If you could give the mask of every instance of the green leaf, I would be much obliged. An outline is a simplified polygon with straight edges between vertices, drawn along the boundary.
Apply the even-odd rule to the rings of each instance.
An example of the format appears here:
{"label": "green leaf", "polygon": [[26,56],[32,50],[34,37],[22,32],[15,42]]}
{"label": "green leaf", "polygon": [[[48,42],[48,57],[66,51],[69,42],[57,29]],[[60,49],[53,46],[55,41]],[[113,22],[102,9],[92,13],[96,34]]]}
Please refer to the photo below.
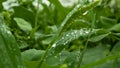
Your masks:
{"label": "green leaf", "polygon": [[55,5],[55,7],[61,15],[63,18],[64,18],[66,14],[66,10],[61,4],[59,1],[60,0],[49,0],[50,2],[51,3]]}
{"label": "green leaf", "polygon": [[32,28],[31,24],[24,20],[25,19],[19,18],[14,18],[14,20],[15,20],[17,24],[20,28],[21,29],[26,32],[30,32],[32,29]]}
{"label": "green leaf", "polygon": [[[117,67],[118,68],[120,68],[117,66],[120,66],[117,64],[119,64],[120,54],[120,52],[116,52],[118,51],[120,47],[118,47],[118,46],[120,43],[119,41],[116,45],[117,45],[117,48],[115,46],[113,51],[111,52],[113,53],[110,53],[108,48],[106,47],[108,46],[103,45],[105,46],[101,46],[104,44],[101,44],[93,48],[87,49],[84,55],[83,62],[82,61],[83,66],[82,64],[81,68],[116,68]],[[114,67],[113,67],[114,65],[114,62],[119,62],[117,63],[115,63],[116,67]]]}
{"label": "green leaf", "polygon": [[40,61],[24,61],[24,64],[26,68],[37,68],[37,66],[39,62]]}
{"label": "green leaf", "polygon": [[61,37],[60,35],[60,37],[52,46],[51,51],[52,51],[56,54],[62,51],[65,47],[65,45],[74,40],[79,38],[80,37],[84,37],[82,38],[87,37],[91,34],[93,34],[97,32],[98,31],[100,30],[98,29],[91,29],[83,28],[79,30],[73,30],[65,32]]}
{"label": "green leaf", "polygon": [[[105,46],[100,45],[94,48],[88,49],[87,48],[87,52],[86,50],[83,60],[83,63],[82,61],[83,65],[82,64],[81,68],[109,68],[113,66],[113,61],[117,59],[118,58],[120,58],[120,53],[117,53],[113,55],[108,55],[109,51]],[[109,56],[106,56],[107,55]],[[89,56],[89,57],[88,58],[88,56]]]}
{"label": "green leaf", "polygon": [[24,41],[20,41],[19,43],[18,41],[19,48],[22,49],[27,48],[29,45]]}
{"label": "green leaf", "polygon": [[46,61],[47,64],[52,66],[56,66],[60,64],[60,58],[57,56],[49,56]]}
{"label": "green leaf", "polygon": [[[101,0],[98,0],[88,5],[83,5],[82,8],[80,4],[75,7],[66,17],[63,21],[59,29],[57,34],[55,35],[53,40],[51,41],[50,45],[47,49],[44,55],[43,55],[41,60],[39,66],[43,63],[44,59],[46,56],[50,48],[51,51],[50,52],[52,51],[55,55],[56,54],[62,51],[65,47],[64,45],[65,45],[69,42],[70,42],[75,39],[79,37],[80,36],[85,34],[85,37],[87,33],[90,33],[88,32],[92,30],[87,31],[84,33],[83,34],[84,31],[81,33],[82,30],[78,31],[68,32],[70,33],[68,37],[66,36],[68,35],[64,36],[62,37],[64,38],[60,39],[58,41],[59,36],[63,35],[62,34],[66,29],[66,28],[70,27],[67,25],[69,25],[74,22],[72,21],[76,19],[77,17],[78,19],[81,14],[85,14],[83,13],[96,6],[97,6],[100,1]],[[76,34],[79,33],[79,35],[73,35]],[[67,38],[65,40],[64,37],[65,37]],[[71,35],[73,36],[70,36]]]}
{"label": "green leaf", "polygon": [[79,50],[71,52],[70,53],[66,59],[65,62],[67,64],[68,68],[76,68],[76,66],[78,65],[79,57],[80,53],[81,54]]}
{"label": "green leaf", "polygon": [[[25,64],[26,68],[37,68],[37,66],[39,63],[39,61],[24,61],[24,66]],[[59,68],[59,66],[52,66],[48,65],[45,63],[44,62],[40,68]]]}
{"label": "green leaf", "polygon": [[0,59],[1,57],[0,62],[0,67],[3,68],[24,68],[22,64],[21,58],[20,51],[17,44],[15,39],[13,35],[11,33],[7,28],[5,24],[4,25],[4,20],[1,14],[0,15]]}
{"label": "green leaf", "polygon": [[119,28],[120,30],[120,23],[119,23],[117,24],[116,24],[109,29],[112,31],[120,32]]}
{"label": "green leaf", "polygon": [[[120,54],[116,54],[116,55],[109,56],[102,59],[101,59],[95,62],[89,63],[89,64],[85,65],[80,68],[94,68],[96,66],[96,67],[100,67],[101,68],[100,66],[101,66],[101,64],[104,64],[104,63],[106,64],[107,63],[109,62],[116,59],[116,58],[119,58],[120,59]],[[112,65],[108,65],[107,68],[112,66]],[[105,66],[104,68],[106,68]],[[100,66],[97,66],[100,65]],[[103,68],[103,67],[102,67]],[[118,67],[119,68],[119,67]]]}
{"label": "green leaf", "polygon": [[110,34],[103,34],[101,35],[93,36],[93,37],[89,39],[89,41],[94,42],[100,41],[101,40]]}
{"label": "green leaf", "polygon": [[51,66],[58,66],[64,63],[65,59],[69,56],[69,52],[65,51],[62,51],[61,53],[55,56],[51,54],[49,54],[46,58],[46,59],[45,63]]}
{"label": "green leaf", "polygon": [[75,23],[71,25],[68,29],[70,28],[71,29],[77,29],[86,28],[90,28],[91,27],[87,20],[81,19],[77,19],[73,22]]}
{"label": "green leaf", "polygon": [[13,7],[14,11],[13,17],[21,18],[31,23],[31,25],[34,25],[35,19],[35,14],[27,9],[21,6],[15,6],[17,7]]}
{"label": "green leaf", "polygon": [[[101,59],[105,57],[107,56],[105,55],[107,55],[109,51],[106,46],[102,46],[101,44],[97,46],[96,47],[87,49],[85,53],[83,59],[83,63],[82,61],[83,65],[91,63]],[[89,56],[89,57],[88,58],[88,56]]]}
{"label": "green leaf", "polygon": [[120,42],[117,42],[114,46],[112,50],[111,54],[118,54],[119,53],[120,55]]}
{"label": "green leaf", "polygon": [[33,61],[38,60],[39,60],[44,52],[45,51],[33,49],[28,49],[30,50],[27,50],[21,53],[22,54],[22,58],[25,62],[25,60],[30,61],[35,60]]}
{"label": "green leaf", "polygon": [[103,28],[110,28],[118,22],[116,21],[118,20],[109,18],[102,16],[100,18],[101,23]]}

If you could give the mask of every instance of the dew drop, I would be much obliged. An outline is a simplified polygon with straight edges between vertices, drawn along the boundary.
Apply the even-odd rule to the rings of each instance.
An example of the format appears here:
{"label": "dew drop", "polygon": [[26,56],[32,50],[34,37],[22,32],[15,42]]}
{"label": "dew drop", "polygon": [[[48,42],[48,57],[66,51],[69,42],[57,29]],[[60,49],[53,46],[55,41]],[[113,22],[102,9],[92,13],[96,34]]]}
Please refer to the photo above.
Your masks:
{"label": "dew drop", "polygon": [[30,36],[26,37],[29,39],[30,39]]}
{"label": "dew drop", "polygon": [[59,53],[59,55],[60,57],[62,53]]}
{"label": "dew drop", "polygon": [[79,4],[75,7],[78,8],[80,7],[80,4]]}
{"label": "dew drop", "polygon": [[66,36],[68,37],[70,35],[67,34]]}
{"label": "dew drop", "polygon": [[90,33],[88,32],[90,31],[85,31],[86,34]]}
{"label": "dew drop", "polygon": [[82,14],[85,15],[89,12],[87,11]]}
{"label": "dew drop", "polygon": [[6,32],[9,34],[11,34],[11,32],[9,31]]}
{"label": "dew drop", "polygon": [[65,39],[63,36],[62,39]]}
{"label": "dew drop", "polygon": [[57,58],[57,56],[53,56],[56,58]]}
{"label": "dew drop", "polygon": [[74,32],[76,35],[77,31],[77,30],[75,30]]}
{"label": "dew drop", "polygon": [[65,45],[66,45],[66,41],[65,43],[62,44]]}
{"label": "dew drop", "polygon": [[52,47],[56,47],[56,43],[52,45]]}

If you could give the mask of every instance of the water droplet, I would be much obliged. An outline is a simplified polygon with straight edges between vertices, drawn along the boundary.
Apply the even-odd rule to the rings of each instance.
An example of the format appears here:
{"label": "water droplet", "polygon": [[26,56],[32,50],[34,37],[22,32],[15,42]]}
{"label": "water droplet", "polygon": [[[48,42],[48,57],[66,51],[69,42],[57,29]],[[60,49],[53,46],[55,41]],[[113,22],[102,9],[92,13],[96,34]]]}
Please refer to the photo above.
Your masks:
{"label": "water droplet", "polygon": [[9,34],[11,34],[11,32],[9,31],[6,32]]}
{"label": "water droplet", "polygon": [[79,8],[80,6],[80,4],[79,4],[75,7]]}
{"label": "water droplet", "polygon": [[56,43],[52,45],[52,47],[56,47]]}
{"label": "water droplet", "polygon": [[29,39],[30,39],[30,36],[26,37]]}
{"label": "water droplet", "polygon": [[82,14],[85,15],[89,12],[87,11]]}
{"label": "water droplet", "polygon": [[65,45],[66,45],[66,41],[65,43],[62,44]]}
{"label": "water droplet", "polygon": [[76,30],[74,31],[75,35],[78,31]]}
{"label": "water droplet", "polygon": [[70,35],[67,34],[66,36],[68,37]]}
{"label": "water droplet", "polygon": [[53,56],[56,58],[57,58],[57,56]]}
{"label": "water droplet", "polygon": [[59,53],[59,55],[60,57],[62,53]]}
{"label": "water droplet", "polygon": [[65,39],[63,36],[62,39]]}

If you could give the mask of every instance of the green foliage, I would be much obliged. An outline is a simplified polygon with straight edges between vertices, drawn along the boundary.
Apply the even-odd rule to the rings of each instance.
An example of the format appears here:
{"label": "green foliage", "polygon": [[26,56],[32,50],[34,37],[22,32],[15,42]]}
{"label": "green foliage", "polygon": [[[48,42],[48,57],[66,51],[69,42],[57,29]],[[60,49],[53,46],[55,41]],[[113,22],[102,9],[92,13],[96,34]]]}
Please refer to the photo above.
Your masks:
{"label": "green foliage", "polygon": [[0,62],[0,67],[3,68],[24,68],[22,64],[20,52],[17,44],[14,37],[8,29],[4,22],[4,20],[2,14],[0,14],[0,59],[1,57]]}
{"label": "green foliage", "polygon": [[14,19],[21,30],[26,31],[24,32],[29,32],[33,29],[32,28],[31,24],[30,24],[26,21],[20,18],[14,18]]}
{"label": "green foliage", "polygon": [[[10,7],[10,10],[6,10],[4,7],[3,2],[6,2],[6,0],[0,0],[0,59],[0,68],[54,68],[119,68],[120,62],[120,29],[120,1],[118,0],[77,0],[80,2],[75,3],[73,6],[69,7],[64,7],[59,0],[48,0],[49,3],[47,4],[44,3],[43,0],[39,1],[39,0],[34,1],[34,0],[17,0],[8,4]],[[19,5],[16,6],[10,6],[10,5],[15,3]]]}

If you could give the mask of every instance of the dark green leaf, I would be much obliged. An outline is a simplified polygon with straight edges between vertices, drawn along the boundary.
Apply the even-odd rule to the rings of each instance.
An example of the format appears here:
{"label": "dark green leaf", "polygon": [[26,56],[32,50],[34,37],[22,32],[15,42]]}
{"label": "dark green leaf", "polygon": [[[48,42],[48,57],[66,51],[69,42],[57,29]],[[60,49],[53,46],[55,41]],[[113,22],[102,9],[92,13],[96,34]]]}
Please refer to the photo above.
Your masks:
{"label": "dark green leaf", "polygon": [[25,20],[29,22],[33,25],[34,25],[35,19],[35,14],[27,9],[23,7],[19,6],[15,6],[17,7],[13,7],[14,11],[15,12],[13,16],[15,17],[22,18]]}
{"label": "dark green leaf", "polygon": [[105,28],[110,28],[117,23],[117,20],[115,19],[113,19],[101,16],[100,19],[102,20],[100,20],[102,24],[102,27]]}

